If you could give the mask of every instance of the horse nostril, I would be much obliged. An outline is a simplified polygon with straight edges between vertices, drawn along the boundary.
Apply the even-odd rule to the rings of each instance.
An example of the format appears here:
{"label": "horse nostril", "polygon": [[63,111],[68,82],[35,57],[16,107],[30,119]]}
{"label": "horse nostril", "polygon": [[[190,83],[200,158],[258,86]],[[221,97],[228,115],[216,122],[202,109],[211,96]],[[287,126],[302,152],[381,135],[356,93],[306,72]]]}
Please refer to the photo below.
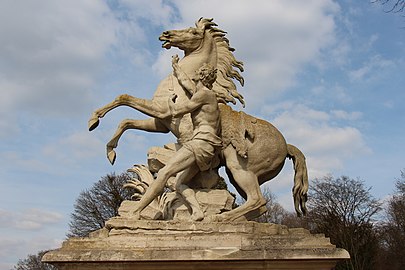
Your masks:
{"label": "horse nostril", "polygon": [[169,35],[169,31],[165,31],[164,30],[163,35]]}

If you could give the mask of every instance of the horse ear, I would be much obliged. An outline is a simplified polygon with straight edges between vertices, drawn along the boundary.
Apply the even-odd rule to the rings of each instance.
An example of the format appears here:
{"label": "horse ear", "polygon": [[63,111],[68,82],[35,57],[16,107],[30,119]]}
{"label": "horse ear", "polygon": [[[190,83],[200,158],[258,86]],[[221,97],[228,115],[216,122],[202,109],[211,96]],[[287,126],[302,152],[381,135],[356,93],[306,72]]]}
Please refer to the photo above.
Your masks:
{"label": "horse ear", "polygon": [[195,22],[195,26],[198,28],[204,29],[204,25],[200,22],[203,20],[203,17],[201,17]]}
{"label": "horse ear", "polygon": [[213,18],[204,18],[202,17],[195,23],[197,28],[205,30],[214,26],[217,26],[217,24],[213,22]]}

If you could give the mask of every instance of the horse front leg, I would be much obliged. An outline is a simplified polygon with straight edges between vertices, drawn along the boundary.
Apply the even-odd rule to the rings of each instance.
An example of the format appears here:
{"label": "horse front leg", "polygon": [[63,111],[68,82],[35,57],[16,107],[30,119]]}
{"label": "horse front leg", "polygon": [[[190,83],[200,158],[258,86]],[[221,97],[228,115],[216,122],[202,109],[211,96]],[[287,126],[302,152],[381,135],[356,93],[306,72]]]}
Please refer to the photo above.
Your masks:
{"label": "horse front leg", "polygon": [[162,119],[167,117],[171,115],[168,106],[168,102],[165,100],[153,100],[142,99],[125,94],[119,96],[113,101],[102,107],[94,111],[91,117],[88,122],[88,127],[90,131],[94,130],[99,124],[99,119],[104,117],[109,111],[120,106],[127,106],[137,110],[149,116]]}
{"label": "horse front leg", "polygon": [[121,122],[112,138],[107,144],[106,148],[107,152],[107,157],[111,164],[113,165],[115,161],[116,157],[116,153],[114,149],[118,146],[118,142],[120,138],[126,130],[131,129],[136,129],[151,132],[168,133],[169,130],[159,119],[151,118],[150,119],[142,120],[126,119]]}

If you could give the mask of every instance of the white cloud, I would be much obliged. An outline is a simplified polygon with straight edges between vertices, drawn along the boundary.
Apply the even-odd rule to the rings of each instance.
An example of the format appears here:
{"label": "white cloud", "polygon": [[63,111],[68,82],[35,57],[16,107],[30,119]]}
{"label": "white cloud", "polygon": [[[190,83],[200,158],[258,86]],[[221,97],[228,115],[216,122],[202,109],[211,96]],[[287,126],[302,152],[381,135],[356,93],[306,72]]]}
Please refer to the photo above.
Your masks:
{"label": "white cloud", "polygon": [[2,42],[0,46],[0,56],[2,60],[0,64],[1,77],[0,78],[0,89],[3,94],[0,105],[10,110],[16,109],[47,113],[59,114],[69,112],[73,114],[80,112],[91,96],[90,90],[100,69],[106,50],[115,42],[114,29],[115,24],[113,19],[109,14],[108,7],[101,1],[83,1],[79,3],[67,2],[43,1],[39,3],[35,1],[28,1],[23,3],[19,1],[3,2],[0,11],[0,30],[2,34]]}
{"label": "white cloud", "polygon": [[284,90],[295,83],[295,76],[305,64],[316,62],[324,49],[330,46],[335,42],[334,33],[335,26],[334,17],[339,11],[339,6],[332,1],[278,1],[257,1],[253,4],[248,1],[175,1],[184,22],[188,27],[201,16],[213,17],[221,29],[227,31],[231,46],[236,48],[236,57],[245,62],[245,74],[246,84],[244,92],[249,93],[247,102],[263,102],[263,97],[269,98],[276,93]]}
{"label": "white cloud", "polygon": [[[300,104],[294,101],[289,100],[275,104],[262,107],[263,118],[272,119],[271,123],[277,127],[284,135],[288,143],[295,145],[303,152],[306,157],[309,180],[313,179],[344,168],[344,165],[351,160],[367,155],[371,152],[370,148],[366,145],[363,135],[360,130],[348,124],[356,125],[357,121],[362,120],[362,113],[355,111],[334,110],[326,111],[315,109],[303,104]],[[294,172],[292,166],[292,161],[287,161],[284,167],[279,175],[266,184],[279,196],[279,202],[287,209],[293,211],[293,205],[291,195],[291,190],[293,183]]]}
{"label": "white cloud", "polygon": [[[60,174],[61,172],[66,173],[66,170],[71,170],[75,168],[81,168],[81,170],[89,170],[88,166],[92,167],[95,163],[100,162],[110,168],[109,163],[106,158],[106,146],[113,135],[116,129],[105,129],[101,128],[92,132],[84,131],[73,133],[65,137],[62,137],[55,141],[44,146],[41,152],[43,156],[44,163],[48,163],[49,168],[48,173]],[[130,164],[140,159],[145,164],[147,151],[150,146],[156,144],[159,137],[155,135],[146,136],[143,132],[132,130],[128,130],[122,136],[116,149],[117,159],[121,163],[117,165],[123,165],[129,160]],[[162,140],[166,142],[170,140],[168,135],[164,135]],[[113,168],[117,171],[117,166]],[[153,136],[153,140],[149,138]],[[63,164],[62,168],[59,164]]]}
{"label": "white cloud", "polygon": [[[145,69],[156,56],[151,53],[148,42],[150,37],[150,32],[154,31],[155,27],[167,26],[174,18],[175,12],[171,6],[161,1],[140,1],[118,0],[113,4],[111,4],[111,11],[114,17],[116,18],[118,26],[115,33],[117,39],[114,53],[125,59],[129,60],[131,64]],[[157,42],[157,35],[155,38]]]}
{"label": "white cloud", "polygon": [[167,25],[173,19],[174,13],[173,7],[172,7],[161,0],[157,1],[130,0],[119,0],[118,2],[119,8],[128,12],[129,19],[136,20],[144,19],[148,20],[151,24],[156,25]]}
{"label": "white cloud", "polygon": [[367,48],[371,49],[379,38],[379,35],[378,34],[375,34],[371,35],[371,36],[366,44],[367,44]]}
{"label": "white cloud", "polygon": [[85,130],[79,132],[73,133],[65,137],[61,137],[56,141],[48,144],[44,146],[41,152],[49,162],[60,164],[63,164],[71,166],[73,165],[76,166],[92,159],[92,158],[104,156],[105,154],[105,146],[106,142],[104,142],[100,139],[100,135],[95,133],[91,133]]}
{"label": "white cloud", "polygon": [[386,59],[379,55],[375,55],[370,58],[360,67],[349,72],[349,78],[353,81],[371,81],[381,77],[384,74],[390,69],[396,65],[394,61]]}
{"label": "white cloud", "polygon": [[38,172],[43,172],[48,171],[52,168],[42,160],[37,158],[40,156],[32,156],[36,153],[24,153],[21,151],[5,151],[0,153],[0,156],[2,160],[2,164],[6,170],[10,168],[18,168],[19,171]]}
{"label": "white cloud", "polygon": [[318,104],[322,103],[322,101],[329,100],[337,101],[344,104],[349,104],[352,102],[352,98],[348,92],[345,88],[338,84],[333,85],[329,85],[322,79],[321,79],[318,85],[314,86],[311,90],[310,88],[310,93],[315,96],[315,98]]}
{"label": "white cloud", "polygon": [[60,222],[64,217],[59,213],[41,209],[31,208],[32,209],[27,209],[21,212],[14,212],[0,209],[0,226],[4,228],[10,228],[24,230],[38,230],[43,229],[46,225],[54,224]]}
{"label": "white cloud", "polygon": [[280,111],[271,112],[277,115],[272,122],[275,126],[281,130],[288,142],[297,146],[303,151],[307,158],[309,173],[309,178],[320,177],[328,173],[342,168],[347,159],[354,158],[367,154],[371,151],[365,142],[363,136],[359,130],[351,126],[338,126],[332,123],[338,120],[347,120],[354,121],[361,118],[361,113],[357,112],[346,112],[341,110],[328,112],[319,111],[306,106],[290,102],[284,104]]}
{"label": "white cloud", "polygon": [[[100,134],[91,133],[86,130],[80,132],[76,132],[66,136],[62,136],[51,141],[46,141],[43,145],[34,141],[31,144],[31,148],[27,149],[19,149],[4,151],[0,152],[0,156],[5,172],[11,172],[16,171],[20,172],[41,173],[55,174],[59,175],[67,170],[71,170],[75,167],[79,166],[83,166],[83,162],[88,162],[97,157],[101,157],[105,155],[105,146],[107,142],[100,139]],[[105,135],[101,132],[101,136]]]}
{"label": "white cloud", "polygon": [[39,2],[33,1],[8,1],[0,3],[0,30],[2,34],[0,48],[0,89],[2,95],[0,101],[0,138],[9,138],[22,131],[22,113],[50,119],[54,117],[77,117],[87,112],[93,105],[96,95],[94,89],[102,88],[103,79],[114,66],[114,61],[120,62],[120,67],[125,65],[146,66],[156,57],[151,53],[148,45],[150,32],[172,20],[174,12],[172,7],[162,1],[118,1],[114,2],[104,1],[57,2],[49,0]]}
{"label": "white cloud", "polygon": [[362,117],[362,113],[360,112],[348,112],[341,110],[332,110],[331,113],[335,118],[345,120],[357,120],[361,118]]}
{"label": "white cloud", "polygon": [[395,104],[395,102],[391,100],[383,102],[383,106],[386,108],[390,109],[394,108]]}
{"label": "white cloud", "polygon": [[180,56],[178,57],[183,57],[183,52],[176,48],[173,48],[169,50],[164,50],[160,52],[158,57],[154,64],[153,63],[152,68],[159,76],[163,77],[167,76],[171,71],[172,73],[171,61],[171,57],[176,54]]}
{"label": "white cloud", "polygon": [[0,261],[1,261],[0,265],[0,269],[12,269],[13,265],[17,262],[17,260],[13,261],[12,259],[19,250],[24,243],[25,241],[22,239],[18,239],[14,238],[10,239],[11,238],[7,239],[2,238],[0,242]]}
{"label": "white cloud", "polygon": [[335,37],[335,42],[330,49],[325,52],[320,61],[319,63],[318,61],[318,66],[323,67],[328,67],[336,65],[337,66],[344,66],[349,63],[350,59],[349,57],[348,57],[352,50],[350,42],[347,39],[347,37],[342,37],[338,36],[340,37]]}
{"label": "white cloud", "polygon": [[[118,54],[128,59],[134,64],[140,65],[148,61],[151,55],[147,48],[147,29],[143,28],[142,19],[158,25],[167,23],[173,13],[168,5],[154,1],[139,1],[135,3],[131,1],[122,1],[118,4],[123,9],[113,9],[104,1],[57,2],[49,0],[39,2],[33,1],[7,1],[1,3],[0,14],[0,30],[2,34],[0,46],[0,90],[2,94],[0,101],[0,117],[9,121],[2,121],[1,126],[10,129],[16,126],[16,114],[20,111],[58,116],[65,115],[76,116],[82,114],[93,101],[94,95],[92,91],[103,73],[108,70],[107,54]],[[132,16],[125,18],[123,12],[129,12]]]}
{"label": "white cloud", "polygon": [[19,259],[25,259],[29,255],[36,255],[39,251],[48,250],[60,247],[62,239],[53,238],[44,236],[40,237],[31,237],[23,238],[18,236],[8,237],[2,237],[0,243],[0,269],[12,269]]}

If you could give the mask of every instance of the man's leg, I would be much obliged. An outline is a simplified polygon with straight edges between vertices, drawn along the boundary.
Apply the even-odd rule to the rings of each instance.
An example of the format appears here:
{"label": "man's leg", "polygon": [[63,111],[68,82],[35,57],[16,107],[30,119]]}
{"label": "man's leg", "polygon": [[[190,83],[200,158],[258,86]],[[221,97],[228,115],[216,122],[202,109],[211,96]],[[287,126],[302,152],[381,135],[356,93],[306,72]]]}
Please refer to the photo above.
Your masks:
{"label": "man's leg", "polygon": [[192,209],[192,214],[191,219],[194,221],[200,221],[204,219],[204,214],[200,207],[200,206],[196,198],[196,196],[194,190],[190,188],[186,185],[196,174],[199,170],[198,165],[194,164],[183,171],[177,175],[176,182],[176,191],[179,192],[186,201],[190,206]]}
{"label": "man's leg", "polygon": [[178,172],[182,171],[193,165],[195,162],[194,154],[190,150],[183,148],[176,152],[173,158],[159,171],[156,179],[152,183],[140,200],[137,208],[133,214],[135,219],[140,219],[140,212],[147,206],[162,192],[167,181],[171,176],[175,176]]}

